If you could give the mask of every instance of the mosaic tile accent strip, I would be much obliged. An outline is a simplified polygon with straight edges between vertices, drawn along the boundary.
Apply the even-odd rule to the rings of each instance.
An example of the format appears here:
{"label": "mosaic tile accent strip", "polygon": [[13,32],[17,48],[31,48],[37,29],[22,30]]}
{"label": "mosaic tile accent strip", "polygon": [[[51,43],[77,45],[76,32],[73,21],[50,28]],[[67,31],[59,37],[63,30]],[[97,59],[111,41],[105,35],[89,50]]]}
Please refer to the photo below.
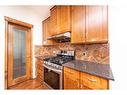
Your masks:
{"label": "mosaic tile accent strip", "polygon": [[[43,56],[56,55],[52,52],[55,51],[57,52],[57,50],[75,50],[76,54],[76,59],[81,60],[83,60],[95,62],[103,64],[109,64],[109,44],[98,44],[82,45],[73,45],[69,43],[58,43],[57,45],[51,46],[35,46],[35,56],[41,56],[41,55]],[[84,51],[86,55],[83,55],[83,53]]]}

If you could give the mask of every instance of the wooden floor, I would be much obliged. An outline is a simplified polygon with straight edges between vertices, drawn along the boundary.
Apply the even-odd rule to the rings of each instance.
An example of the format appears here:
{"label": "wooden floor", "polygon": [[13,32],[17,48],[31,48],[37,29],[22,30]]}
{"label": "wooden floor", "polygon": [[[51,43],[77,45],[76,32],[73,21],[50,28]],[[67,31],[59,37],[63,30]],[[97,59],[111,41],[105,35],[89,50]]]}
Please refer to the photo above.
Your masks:
{"label": "wooden floor", "polygon": [[34,80],[30,80],[20,83],[9,88],[9,90],[17,90],[15,89],[20,90],[35,90],[33,89],[38,90],[46,90],[47,89],[48,90],[49,89],[46,85],[42,84],[35,79]]}

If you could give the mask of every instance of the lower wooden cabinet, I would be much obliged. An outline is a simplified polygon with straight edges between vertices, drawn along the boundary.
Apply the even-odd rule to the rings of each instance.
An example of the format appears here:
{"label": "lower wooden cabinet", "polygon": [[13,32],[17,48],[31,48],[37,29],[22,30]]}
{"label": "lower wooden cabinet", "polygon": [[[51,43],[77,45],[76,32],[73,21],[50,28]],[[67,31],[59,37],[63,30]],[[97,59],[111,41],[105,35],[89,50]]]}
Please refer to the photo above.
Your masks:
{"label": "lower wooden cabinet", "polygon": [[43,81],[43,61],[38,59],[36,59],[36,77],[38,81],[42,83]]}
{"label": "lower wooden cabinet", "polygon": [[79,89],[80,84],[79,81],[79,72],[71,69],[65,68],[64,69],[64,89]]}
{"label": "lower wooden cabinet", "polygon": [[98,90],[105,89],[103,90],[109,89],[109,81],[103,78],[102,78],[95,76],[85,73],[74,70],[66,67],[64,67],[64,89],[84,89],[89,90],[91,89],[95,90],[94,89]]}
{"label": "lower wooden cabinet", "polygon": [[82,88],[87,87],[93,89],[99,89],[97,90],[104,89],[108,89],[109,88],[108,85],[108,80],[106,80],[106,79],[95,76],[85,73],[80,72],[80,77],[81,89],[84,89]]}

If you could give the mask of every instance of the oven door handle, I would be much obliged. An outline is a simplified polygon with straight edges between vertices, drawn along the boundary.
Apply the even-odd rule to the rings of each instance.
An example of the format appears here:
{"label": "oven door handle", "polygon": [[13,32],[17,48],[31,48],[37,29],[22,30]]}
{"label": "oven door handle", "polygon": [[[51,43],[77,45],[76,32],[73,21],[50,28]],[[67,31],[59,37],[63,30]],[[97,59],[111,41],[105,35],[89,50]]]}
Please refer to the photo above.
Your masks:
{"label": "oven door handle", "polygon": [[62,70],[59,70],[46,66],[44,63],[43,66],[50,70],[60,73],[62,73]]}

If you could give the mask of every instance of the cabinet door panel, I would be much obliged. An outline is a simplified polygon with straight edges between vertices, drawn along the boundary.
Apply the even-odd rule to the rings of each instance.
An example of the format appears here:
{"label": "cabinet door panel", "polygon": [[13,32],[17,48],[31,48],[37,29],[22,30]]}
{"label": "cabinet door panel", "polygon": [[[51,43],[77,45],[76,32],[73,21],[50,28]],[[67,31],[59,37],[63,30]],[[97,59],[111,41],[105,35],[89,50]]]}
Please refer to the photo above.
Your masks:
{"label": "cabinet door panel", "polygon": [[55,42],[51,40],[47,40],[47,38],[51,36],[51,32],[50,28],[51,30],[50,25],[50,17],[49,17],[43,21],[43,45],[53,45],[54,43]]}
{"label": "cabinet door panel", "polygon": [[36,59],[36,76],[38,81],[42,83],[43,81],[43,74],[44,76],[43,71],[43,61],[38,59]]}
{"label": "cabinet door panel", "polygon": [[52,36],[57,34],[58,29],[57,24],[58,26],[58,21],[57,23],[58,19],[57,21],[58,15],[57,17],[58,13],[58,7],[56,6],[54,6],[51,10],[50,24],[51,26],[51,34]]}
{"label": "cabinet door panel", "polygon": [[58,32],[63,33],[69,31],[70,31],[70,25],[71,27],[70,22],[71,24],[70,19],[70,15],[71,17],[70,10],[70,6],[68,6],[62,5],[64,6],[60,6],[60,16],[59,14],[60,21],[59,19],[60,23],[60,27],[59,25],[60,29],[59,28],[60,31]]}
{"label": "cabinet door panel", "polygon": [[108,37],[107,39],[108,35],[107,20],[107,7],[105,6],[86,6],[86,42],[95,43],[107,42],[108,41]]}
{"label": "cabinet door panel", "polygon": [[85,41],[85,6],[73,6],[71,7],[72,15],[72,32],[71,43],[84,43]]}
{"label": "cabinet door panel", "polygon": [[64,89],[80,89],[79,76],[79,72],[68,68],[64,67]]}

